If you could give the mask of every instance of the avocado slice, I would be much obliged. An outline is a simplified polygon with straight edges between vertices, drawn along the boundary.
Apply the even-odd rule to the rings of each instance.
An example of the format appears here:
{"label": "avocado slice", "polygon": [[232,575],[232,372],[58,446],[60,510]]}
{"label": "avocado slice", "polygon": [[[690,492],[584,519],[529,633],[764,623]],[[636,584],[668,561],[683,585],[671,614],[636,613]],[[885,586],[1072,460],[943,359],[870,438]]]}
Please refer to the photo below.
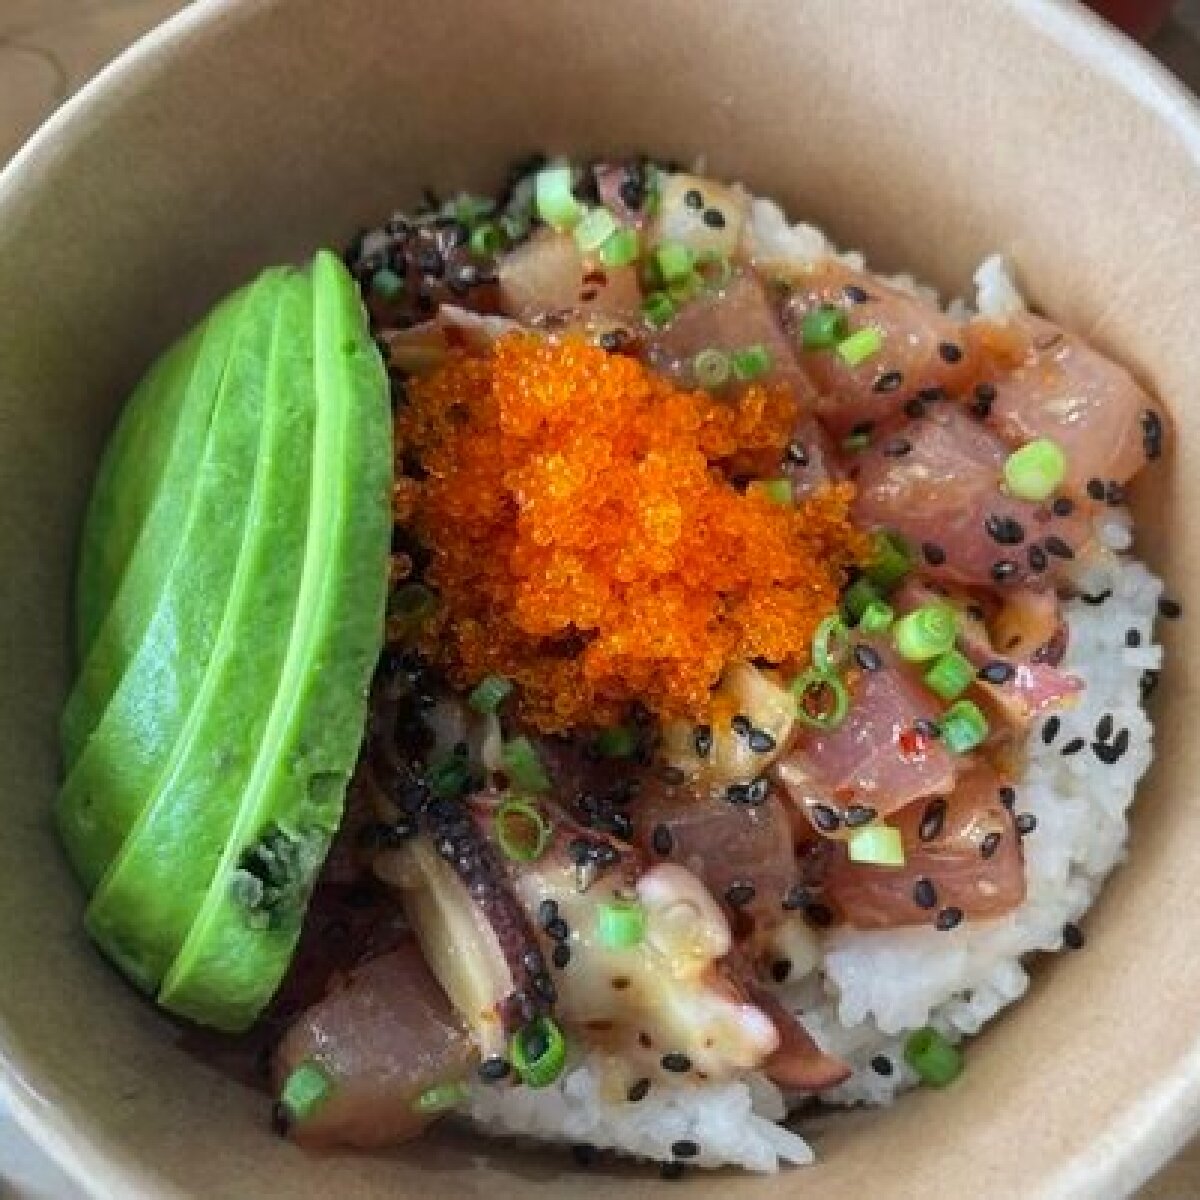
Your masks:
{"label": "avocado slice", "polygon": [[307,550],[288,655],[236,820],[198,916],[160,991],[159,1002],[175,1013],[227,1030],[249,1027],[274,994],[290,962],[311,888],[342,814],[345,792],[364,731],[369,682],[382,642],[391,527],[392,438],[387,376],[365,324],[355,282],[335,255],[321,251],[313,263],[315,370],[317,428]]}
{"label": "avocado slice", "polygon": [[251,767],[263,742],[300,608],[314,473],[314,431],[317,408],[312,366],[312,289],[307,276],[293,272],[284,279],[267,340],[245,345],[229,366],[227,378],[248,411],[261,414],[262,427],[245,530],[217,634],[188,717],[147,802],[92,897],[84,921],[103,951],[139,986],[154,992],[178,953],[197,914],[242,803]]}
{"label": "avocado slice", "polygon": [[230,359],[214,404],[212,434],[196,470],[197,480],[184,523],[179,550],[169,568],[165,564],[153,616],[96,728],[68,775],[55,803],[59,832],[74,867],[89,893],[97,885],[153,791],[187,720],[211,656],[245,533],[262,420],[262,364],[286,272],[272,269],[252,284],[240,309],[230,349]]}
{"label": "avocado slice", "polygon": [[114,437],[114,448],[105,457],[86,520],[77,585],[77,611],[82,668],[63,712],[60,729],[65,768],[69,772],[103,714],[153,617],[162,581],[182,547],[187,515],[200,477],[195,466],[203,457],[212,429],[212,412],[246,296],[244,290],[220,305],[202,325],[168,352],[134,394],[131,412],[123,418]]}

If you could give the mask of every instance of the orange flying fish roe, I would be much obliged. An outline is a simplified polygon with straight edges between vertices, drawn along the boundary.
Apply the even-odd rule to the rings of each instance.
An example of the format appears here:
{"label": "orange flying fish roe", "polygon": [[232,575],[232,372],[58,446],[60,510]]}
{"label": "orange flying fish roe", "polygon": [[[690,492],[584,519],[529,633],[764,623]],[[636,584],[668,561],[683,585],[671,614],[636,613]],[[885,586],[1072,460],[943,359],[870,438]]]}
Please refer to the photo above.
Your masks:
{"label": "orange flying fish roe", "polygon": [[751,385],[735,401],[680,389],[629,357],[613,355],[574,337],[555,342],[522,332],[505,335],[486,357],[451,356],[435,373],[409,384],[409,401],[397,417],[397,458],[420,461],[425,478],[403,480],[396,493],[398,518],[410,522],[433,555],[425,579],[439,596],[438,610],[421,635],[423,648],[462,689],[493,673],[515,681],[523,717],[544,731],[616,723],[635,699],[662,717],[703,717],[723,668],[735,659],[764,659],[793,668],[805,664],[816,623],[836,607],[845,568],[863,549],[863,540],[849,522],[850,486],[833,486],[793,507],[732,487],[719,464],[760,458],[777,465],[795,422],[795,404],[788,389]]}

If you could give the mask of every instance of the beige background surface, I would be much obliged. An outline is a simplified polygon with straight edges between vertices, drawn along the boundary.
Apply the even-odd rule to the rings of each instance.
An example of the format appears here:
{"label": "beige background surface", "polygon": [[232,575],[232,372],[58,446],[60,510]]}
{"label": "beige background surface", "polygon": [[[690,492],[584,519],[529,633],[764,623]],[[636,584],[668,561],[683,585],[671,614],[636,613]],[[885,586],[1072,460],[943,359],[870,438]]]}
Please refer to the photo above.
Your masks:
{"label": "beige background surface", "polygon": [[[0,166],[12,155],[41,120],[123,48],[155,24],[184,6],[185,0],[0,0]],[[0,1196],[63,1200],[76,1193],[22,1140],[0,1112]],[[1175,19],[1157,39],[1152,49],[1200,92],[1200,0],[1181,0]],[[1200,1200],[1200,1138],[1142,1194],[1141,1200]]]}

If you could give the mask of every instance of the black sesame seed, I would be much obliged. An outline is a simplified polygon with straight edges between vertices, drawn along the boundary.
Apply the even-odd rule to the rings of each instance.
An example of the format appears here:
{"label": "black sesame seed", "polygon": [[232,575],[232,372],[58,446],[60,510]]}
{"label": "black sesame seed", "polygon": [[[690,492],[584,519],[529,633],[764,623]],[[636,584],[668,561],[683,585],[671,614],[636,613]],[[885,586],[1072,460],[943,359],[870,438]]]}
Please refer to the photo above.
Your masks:
{"label": "black sesame seed", "polygon": [[894,1066],[892,1060],[884,1055],[876,1055],[871,1060],[870,1064],[873,1071],[877,1074],[883,1077],[888,1077],[892,1075],[894,1071]]}
{"label": "black sesame seed", "polygon": [[795,911],[803,908],[809,903],[811,898],[809,890],[801,884],[790,887],[782,902],[782,908],[786,911]]}
{"label": "black sesame seed", "polygon": [[944,564],[946,560],[946,552],[942,547],[934,543],[928,542],[923,542],[921,548],[922,554],[928,564],[932,566],[938,566]]}
{"label": "black sesame seed", "polygon": [[1087,493],[1092,499],[1100,501],[1104,499],[1105,495],[1105,486],[1103,480],[1096,478],[1088,479],[1086,486]]}
{"label": "black sesame seed", "polygon": [[870,299],[869,293],[860,286],[851,284],[846,286],[843,290],[843,295],[852,303],[864,303]]}
{"label": "black sesame seed", "polygon": [[595,1163],[597,1156],[597,1150],[593,1145],[585,1143],[579,1143],[571,1146],[570,1151],[572,1158],[578,1166],[585,1169],[590,1167]]}
{"label": "black sesame seed", "polygon": [[773,962],[770,969],[773,980],[777,983],[781,984],[785,982],[791,974],[792,964],[790,960],[786,959],[778,959]]}
{"label": "black sesame seed", "polygon": [[1011,516],[992,513],[987,516],[984,523],[985,530],[993,540],[1002,545],[1019,545],[1025,539],[1025,531],[1021,523]]}
{"label": "black sesame seed", "polygon": [[1105,589],[1096,594],[1081,593],[1080,598],[1084,603],[1090,606],[1099,606],[1104,604],[1112,595],[1112,589]]}
{"label": "black sesame seed", "polygon": [[556,968],[561,970],[566,968],[570,961],[572,953],[570,945],[564,941],[554,946],[552,954],[552,960],[553,964]]}
{"label": "black sesame seed", "polygon": [[931,739],[938,739],[941,735],[941,729],[937,722],[931,719],[924,717],[916,717],[913,722],[913,727],[915,731]]}
{"label": "black sesame seed", "polygon": [[1129,729],[1123,728],[1117,732],[1111,743],[1099,741],[1093,743],[1092,749],[1097,759],[1105,765],[1114,765],[1128,750],[1130,742]]}
{"label": "black sesame seed", "polygon": [[723,229],[726,225],[726,218],[723,212],[715,208],[708,208],[703,212],[702,219],[703,223],[710,228],[717,229]]}
{"label": "black sesame seed", "polygon": [[1077,950],[1083,947],[1085,940],[1083,932],[1077,924],[1068,921],[1063,928],[1063,940],[1065,948],[1072,950]]}
{"label": "black sesame seed", "polygon": [[905,415],[912,419],[916,420],[924,418],[927,414],[927,406],[925,401],[918,397],[913,397],[906,402],[904,406],[904,411]]}
{"label": "black sesame seed", "polygon": [[1139,683],[1141,699],[1145,701],[1152,695],[1158,685],[1161,673],[1155,670],[1147,669],[1142,674]]}
{"label": "black sesame seed", "polygon": [[1064,518],[1070,515],[1074,510],[1075,505],[1073,501],[1066,497],[1059,497],[1054,500],[1051,507],[1053,515],[1059,517]]}
{"label": "black sesame seed", "polygon": [[651,845],[655,852],[662,857],[669,856],[672,852],[674,840],[670,829],[667,825],[660,823],[654,827],[651,837]]}
{"label": "black sesame seed", "polygon": [[725,890],[725,899],[733,908],[743,907],[748,904],[754,899],[756,892],[754,885],[747,881],[736,881]]}
{"label": "black sesame seed", "polygon": [[964,913],[958,906],[948,906],[939,911],[935,923],[937,929],[941,931],[949,931],[955,928],[962,922]]}
{"label": "black sesame seed", "polygon": [[676,1161],[674,1162],[664,1162],[660,1164],[660,1178],[666,1181],[678,1181],[684,1177],[686,1169],[684,1163]]}
{"label": "black sesame seed", "polygon": [[940,342],[938,349],[939,355],[947,364],[955,364],[961,361],[963,357],[963,353],[962,349],[958,344],[951,342]]}
{"label": "black sesame seed", "polygon": [[685,772],[679,767],[669,764],[661,766],[658,770],[658,777],[665,783],[670,786],[675,787],[681,786],[685,782],[687,777]]}
{"label": "black sesame seed", "polygon": [[732,731],[739,736],[743,737],[749,734],[753,727],[752,723],[749,717],[744,714],[736,714],[730,721]]}
{"label": "black sesame seed", "polygon": [[833,912],[827,905],[815,901],[807,904],[804,909],[804,914],[809,923],[818,928],[828,928],[833,922]]}
{"label": "black sesame seed", "polygon": [[752,729],[747,740],[749,749],[756,754],[769,754],[776,750],[777,744],[775,737],[765,730]]}
{"label": "black sesame seed", "polygon": [[930,842],[940,837],[943,831],[947,809],[946,800],[942,797],[935,797],[928,802],[923,813],[918,829],[918,834],[921,841]]}
{"label": "black sesame seed", "polygon": [[638,211],[643,204],[645,192],[642,182],[636,178],[628,178],[619,185],[618,194],[623,204],[631,211]]}
{"label": "black sesame seed", "polygon": [[856,423],[852,427],[850,433],[850,439],[869,439],[875,428],[876,423],[872,420],[867,420]]}
{"label": "black sesame seed", "polygon": [[1161,616],[1167,619],[1178,619],[1182,614],[1182,607],[1180,602],[1164,597],[1158,601],[1158,610]]}
{"label": "black sesame seed", "polygon": [[838,814],[831,806],[821,803],[817,803],[810,810],[813,822],[821,832],[832,832],[837,830],[841,822]]}
{"label": "black sesame seed", "polygon": [[977,384],[974,390],[974,402],[971,406],[971,413],[981,419],[986,419],[991,413],[996,396],[996,390],[993,384],[986,382]]}
{"label": "black sesame seed", "polygon": [[785,453],[785,458],[788,463],[802,468],[808,466],[810,461],[809,455],[807,449],[800,442],[792,442],[787,447]]}
{"label": "black sesame seed", "polygon": [[978,671],[978,677],[985,682],[997,685],[1002,685],[1014,680],[1017,670],[1009,663],[999,660],[988,663]]}
{"label": "black sesame seed", "polygon": [[1125,645],[1130,648],[1135,648],[1141,645],[1141,635],[1139,630],[1132,627],[1126,630],[1125,639]]}
{"label": "black sesame seed", "polygon": [[1086,744],[1085,739],[1077,736],[1071,739],[1062,746],[1061,753],[1064,756],[1071,756],[1077,754],[1085,748]]}
{"label": "black sesame seed", "polygon": [[1017,831],[1021,836],[1025,836],[1031,833],[1036,829],[1037,823],[1037,819],[1032,813],[1022,813],[1016,819],[1016,825]]}
{"label": "black sesame seed", "polygon": [[663,1055],[660,1061],[663,1069],[673,1073],[685,1073],[691,1070],[692,1066],[691,1060],[685,1053],[673,1051]]}
{"label": "black sesame seed", "polygon": [[1001,584],[1012,580],[1019,572],[1018,564],[1013,559],[1001,559],[993,562],[990,573],[992,578],[996,583]]}
{"label": "black sesame seed", "polygon": [[544,928],[547,935],[553,940],[559,942],[566,941],[570,936],[570,928],[567,922],[563,918],[556,916],[546,924]]}
{"label": "black sesame seed", "polygon": [[627,1100],[632,1103],[636,1103],[642,1101],[649,1093],[651,1086],[651,1082],[649,1078],[643,1077],[631,1085],[627,1092]]}
{"label": "black sesame seed", "polygon": [[701,210],[704,206],[704,202],[702,194],[698,189],[692,188],[687,191],[684,196],[684,202],[687,207],[696,210]]}
{"label": "black sesame seed", "polygon": [[927,910],[931,910],[937,906],[938,901],[936,889],[932,881],[922,876],[915,883],[913,887],[913,900],[918,907]]}
{"label": "black sesame seed", "polygon": [[1066,541],[1056,535],[1050,535],[1044,539],[1043,544],[1046,551],[1050,554],[1060,559],[1069,560],[1075,557],[1074,551]]}
{"label": "black sesame seed", "polygon": [[1145,455],[1148,460],[1155,460],[1161,457],[1163,442],[1163,428],[1161,418],[1155,411],[1148,409],[1143,411],[1141,418],[1141,422],[1143,437],[1143,447]]}
{"label": "black sesame seed", "polygon": [[511,1069],[508,1060],[500,1056],[493,1056],[481,1061],[477,1069],[479,1077],[485,1081],[490,1082],[498,1081],[506,1077]]}
{"label": "black sesame seed", "polygon": [[846,810],[844,817],[844,822],[847,828],[857,828],[871,823],[878,815],[876,809],[869,806],[853,805]]}
{"label": "black sesame seed", "polygon": [[998,796],[1003,806],[1011,812],[1015,804],[1017,796],[1014,788],[1008,785],[1003,785],[998,790]]}
{"label": "black sesame seed", "polygon": [[1119,481],[1113,480],[1109,480],[1106,485],[1105,496],[1106,503],[1111,506],[1118,506],[1124,503],[1126,499],[1126,494],[1125,489]]}
{"label": "black sesame seed", "polygon": [[1044,744],[1050,745],[1057,736],[1060,729],[1061,723],[1060,718],[1056,715],[1052,715],[1044,722],[1041,732],[1041,736]]}
{"label": "black sesame seed", "polygon": [[1040,574],[1047,570],[1049,563],[1045,550],[1039,545],[1035,543],[1029,546],[1027,550],[1027,558],[1030,569],[1036,574]]}
{"label": "black sesame seed", "polygon": [[538,923],[544,930],[552,922],[558,918],[559,908],[558,904],[555,900],[547,898],[541,901],[538,907],[537,914]]}
{"label": "black sesame seed", "polygon": [[910,440],[900,437],[896,437],[888,440],[881,449],[884,456],[895,458],[902,457],[910,453],[913,448]]}
{"label": "black sesame seed", "polygon": [[1000,844],[1002,838],[1002,834],[998,832],[991,832],[985,836],[980,845],[980,854],[985,859],[989,859],[993,857]]}
{"label": "black sesame seed", "polygon": [[706,724],[696,725],[694,733],[694,747],[698,756],[704,758],[708,757],[713,747],[713,733],[710,725]]}
{"label": "black sesame seed", "polygon": [[890,370],[879,376],[874,382],[872,386],[873,391],[880,394],[887,394],[897,391],[903,384],[903,374],[897,370]]}
{"label": "black sesame seed", "polygon": [[681,1139],[672,1143],[671,1150],[674,1157],[683,1159],[697,1157],[700,1151],[699,1145],[695,1141],[688,1139]]}
{"label": "black sesame seed", "polygon": [[875,672],[882,669],[883,663],[881,656],[871,645],[861,643],[856,645],[853,652],[855,661],[862,670],[869,672]]}

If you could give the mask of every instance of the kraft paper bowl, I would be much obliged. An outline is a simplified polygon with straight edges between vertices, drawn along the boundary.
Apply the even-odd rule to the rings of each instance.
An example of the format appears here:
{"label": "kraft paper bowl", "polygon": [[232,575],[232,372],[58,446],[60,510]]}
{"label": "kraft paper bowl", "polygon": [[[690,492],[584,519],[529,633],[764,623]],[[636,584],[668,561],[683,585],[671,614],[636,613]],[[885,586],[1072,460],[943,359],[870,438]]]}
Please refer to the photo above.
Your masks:
{"label": "kraft paper bowl", "polygon": [[772,1179],[694,1173],[683,1186],[696,1199],[1107,1196],[1129,1192],[1181,1145],[1200,1119],[1199,739],[1195,734],[1200,571],[1200,121],[1189,97],[1141,52],[1074,6],[1040,0],[604,0],[208,0],[141,42],[53,119],[0,178],[0,757],[0,1046],[5,1090],[23,1126],[99,1196],[237,1198],[591,1198],[619,1186],[631,1199],[667,1188],[651,1173],[573,1173],[561,1151],[521,1151],[444,1133],[393,1155],[309,1157],[269,1133],[265,1100],[182,1048],[177,1033],[103,964],[80,930],[81,898],[51,835],[56,717],[68,682],[67,609],[75,536],[98,453],[121,399],[155,353],[219,296],[264,263],[302,256],[417,198],[421,185],[488,187],[512,158],[538,148],[584,154],[643,150],[686,161],[705,154],[710,171],[774,195],[887,268],[907,267],[953,291],[988,250],[1008,252],[1037,304],[1121,357],[1174,408],[1180,436],[1167,464],[1139,495],[1143,549],[1189,610],[1167,632],[1170,665],[1157,700],[1159,761],[1139,800],[1129,855],[1087,923],[1088,949],[1040,967],[1028,999],[970,1048],[967,1074],[950,1092],[914,1094],[888,1112],[839,1115],[811,1128],[820,1165]]}

